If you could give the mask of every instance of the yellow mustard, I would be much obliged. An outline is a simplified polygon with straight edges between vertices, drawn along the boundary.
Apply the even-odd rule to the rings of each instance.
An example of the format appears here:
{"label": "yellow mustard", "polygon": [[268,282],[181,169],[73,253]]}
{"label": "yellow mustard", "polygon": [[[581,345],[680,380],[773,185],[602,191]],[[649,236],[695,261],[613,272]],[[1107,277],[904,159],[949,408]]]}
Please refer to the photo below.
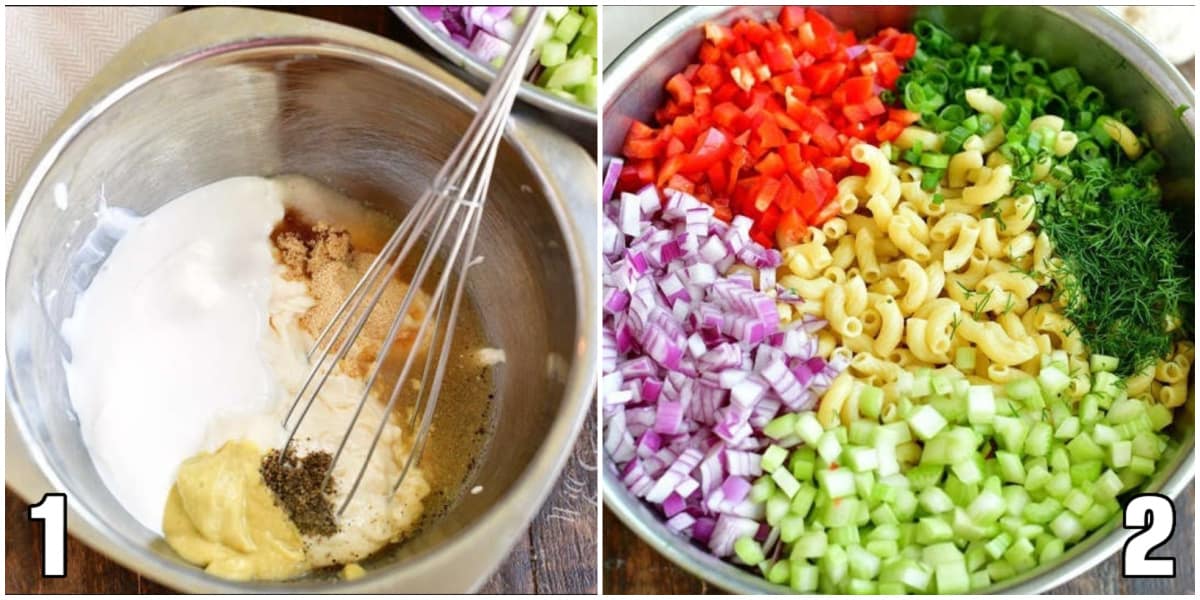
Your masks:
{"label": "yellow mustard", "polygon": [[212,575],[233,580],[283,580],[304,574],[309,568],[301,535],[282,508],[278,507],[258,470],[264,453],[250,441],[230,441],[213,453],[202,453],[187,460],[180,467],[177,479],[168,496],[163,523],[167,543],[186,560],[203,567]]}

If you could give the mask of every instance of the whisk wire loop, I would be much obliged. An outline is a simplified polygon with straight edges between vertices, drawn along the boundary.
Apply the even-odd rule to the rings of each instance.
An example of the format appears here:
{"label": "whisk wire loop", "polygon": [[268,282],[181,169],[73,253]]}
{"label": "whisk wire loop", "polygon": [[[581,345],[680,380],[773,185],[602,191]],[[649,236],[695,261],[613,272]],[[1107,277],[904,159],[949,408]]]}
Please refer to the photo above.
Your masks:
{"label": "whisk wire loop", "polygon": [[[288,434],[280,459],[284,456],[326,382],[351,349],[393,279],[423,237],[428,240],[382,344],[375,357],[358,402],[325,475],[326,484],[345,451],[391,349],[426,284],[436,281],[416,334],[355,478],[337,512],[341,516],[356,494],[424,342],[429,343],[406,434],[416,428],[410,452],[388,497],[394,496],[419,460],[427,441],[452,345],[454,329],[470,268],[480,262],[475,247],[497,153],[539,26],[545,19],[545,8],[535,8],[500,73],[488,90],[479,109],[463,137],[428,188],[404,218],[313,343],[307,354],[311,368],[282,422]],[[444,255],[444,267],[436,274],[439,254]],[[293,424],[293,414],[303,406]]]}

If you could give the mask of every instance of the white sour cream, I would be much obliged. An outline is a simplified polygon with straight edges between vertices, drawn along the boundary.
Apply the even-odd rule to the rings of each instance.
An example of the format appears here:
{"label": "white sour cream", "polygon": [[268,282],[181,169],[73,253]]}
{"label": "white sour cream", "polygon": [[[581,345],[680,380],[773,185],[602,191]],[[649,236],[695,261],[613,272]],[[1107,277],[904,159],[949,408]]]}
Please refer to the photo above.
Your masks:
{"label": "white sour cream", "polygon": [[[268,308],[277,269],[268,236],[285,211],[276,184],[257,176],[222,180],[183,195],[135,222],[115,246],[86,291],[78,297],[72,317],[62,324],[71,353],[66,369],[68,388],[90,455],[108,489],[141,524],[160,534],[165,499],[182,461],[227,439],[246,436],[266,447],[276,442],[277,428],[261,428],[262,420],[238,418],[274,413],[277,395],[275,379],[259,347],[268,323]],[[255,423],[238,433],[238,422]]]}

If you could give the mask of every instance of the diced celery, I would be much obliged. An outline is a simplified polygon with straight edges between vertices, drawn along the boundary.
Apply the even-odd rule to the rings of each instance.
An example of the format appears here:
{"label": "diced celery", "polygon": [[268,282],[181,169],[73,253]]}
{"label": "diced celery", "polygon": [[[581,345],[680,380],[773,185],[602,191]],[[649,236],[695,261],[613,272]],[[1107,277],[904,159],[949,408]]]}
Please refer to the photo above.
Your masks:
{"label": "diced celery", "polygon": [[566,43],[556,40],[548,40],[541,46],[540,55],[540,64],[544,67],[555,67],[566,61],[568,49]]}
{"label": "diced celery", "polygon": [[760,465],[762,470],[767,473],[772,473],[778,469],[788,457],[787,449],[774,445],[770,445],[763,453],[760,460]]}
{"label": "diced celery", "polygon": [[1113,403],[1106,414],[1105,420],[1109,423],[1115,425],[1119,425],[1125,423],[1134,419],[1145,412],[1145,405],[1142,401],[1135,398],[1119,399],[1113,401]]}
{"label": "diced celery", "polygon": [[853,545],[858,545],[860,542],[859,530],[856,526],[851,525],[847,526],[833,527],[827,530],[830,544],[839,545],[848,548]]}
{"label": "diced celery", "polygon": [[577,36],[584,21],[583,15],[575,12],[568,12],[558,22],[554,34],[555,39],[565,42],[570,42]]}
{"label": "diced celery", "polygon": [[877,419],[881,413],[884,397],[882,389],[876,386],[866,385],[859,391],[858,403],[859,411],[862,416],[871,419]]}
{"label": "diced celery", "polygon": [[1051,469],[1055,472],[1061,472],[1069,469],[1070,463],[1070,457],[1066,447],[1058,446],[1052,449],[1050,456],[1049,462]]}
{"label": "diced celery", "polygon": [[1026,521],[1037,524],[1045,524],[1051,522],[1063,509],[1061,503],[1057,500],[1053,498],[1047,498],[1040,502],[1032,502],[1026,505],[1023,515]]}
{"label": "diced celery", "polygon": [[1021,419],[1013,417],[1007,417],[998,415],[994,417],[992,424],[1001,447],[1005,450],[1019,454],[1022,453],[1023,446],[1027,435],[1027,428]]}
{"label": "diced celery", "polygon": [[764,476],[757,479],[751,487],[749,495],[750,500],[756,503],[765,503],[767,499],[773,495],[776,489],[774,482],[769,476]]}
{"label": "diced celery", "polygon": [[826,526],[831,527],[837,527],[849,525],[855,522],[859,503],[858,499],[851,497],[846,497],[835,500],[828,505],[824,513],[824,521]]}
{"label": "diced celery", "polygon": [[799,517],[803,517],[808,516],[810,508],[812,510],[812,500],[816,499],[817,491],[815,487],[809,486],[800,486],[796,493],[796,496],[792,496],[792,502],[787,505],[788,514],[795,515]]}
{"label": "diced celery", "polygon": [[551,90],[564,90],[585,84],[591,76],[595,60],[591,57],[582,55],[570,59],[553,69],[553,73],[544,86]]}
{"label": "diced celery", "polygon": [[1144,458],[1153,459],[1158,459],[1161,455],[1161,448],[1157,435],[1147,431],[1139,433],[1132,439],[1131,451],[1133,455]]}
{"label": "diced celery", "polygon": [[899,523],[894,511],[890,505],[886,504],[880,504],[871,511],[871,519],[877,526],[888,525],[895,525]]}
{"label": "diced celery", "polygon": [[898,552],[898,546],[895,540],[873,540],[867,542],[865,547],[870,552],[881,558],[888,558],[896,556]]}
{"label": "diced celery", "polygon": [[920,506],[930,514],[938,514],[950,511],[954,508],[954,504],[950,497],[941,488],[935,487],[926,487],[918,496]]}
{"label": "diced celery", "polygon": [[848,444],[848,438],[847,429],[841,425],[837,425],[827,430],[828,432],[832,432],[838,441],[843,447]]}
{"label": "diced celery", "polygon": [[1058,439],[1069,440],[1078,436],[1081,430],[1079,417],[1071,416],[1060,423],[1053,436]]}
{"label": "diced celery", "polygon": [[1131,460],[1129,470],[1136,474],[1147,476],[1154,474],[1155,469],[1153,460],[1139,456],[1134,456]]}
{"label": "diced celery", "polygon": [[874,595],[878,593],[878,586],[876,582],[870,580],[851,578],[847,583],[845,588],[846,594],[857,595]]}
{"label": "diced celery", "polygon": [[1070,543],[1082,538],[1086,532],[1083,527],[1078,518],[1069,511],[1062,511],[1050,524],[1050,528],[1058,538]]}
{"label": "diced celery", "polygon": [[969,388],[968,395],[968,421],[972,424],[976,424],[991,423],[996,413],[996,404],[992,387],[988,385],[974,385]]}
{"label": "diced celery", "polygon": [[990,560],[987,553],[984,540],[971,541],[964,552],[964,557],[967,568],[970,571],[978,570],[987,564]]}
{"label": "diced celery", "polygon": [[926,442],[925,448],[921,458],[922,463],[950,465],[973,453],[979,442],[974,431],[964,427],[951,427],[939,433]]}
{"label": "diced celery", "polygon": [[1002,532],[991,540],[986,543],[984,547],[992,559],[999,559],[1014,541],[1010,534]]}
{"label": "diced celery", "polygon": [[818,420],[815,413],[811,412],[806,412],[798,413],[795,423],[795,433],[807,444],[815,447],[824,432],[824,429]]}
{"label": "diced celery", "polygon": [[962,594],[970,590],[970,578],[964,562],[960,561],[937,564],[935,571],[935,577],[938,594]]}
{"label": "diced celery", "polygon": [[1089,365],[1091,372],[1095,374],[1101,372],[1111,372],[1115,371],[1120,361],[1115,357],[1099,354],[1092,354],[1089,358]]}
{"label": "diced celery", "polygon": [[815,451],[810,447],[807,446],[799,448],[793,449],[789,461],[789,467],[792,474],[798,481],[805,482],[811,482],[813,478],[815,469]]}
{"label": "diced celery", "polygon": [[818,558],[825,554],[828,547],[828,539],[825,531],[810,531],[801,535],[799,539],[793,544],[790,558],[794,560],[799,559]]}
{"label": "diced celery", "polygon": [[1050,480],[1051,474],[1044,464],[1040,464],[1033,467],[1028,468],[1025,480],[1025,486],[1029,491],[1034,492],[1043,489],[1044,485]]}
{"label": "diced celery", "polygon": [[1079,407],[1079,419],[1083,424],[1088,425],[1096,423],[1100,417],[1100,395],[1094,392],[1090,392],[1081,399]]}
{"label": "diced celery", "polygon": [[925,546],[922,551],[922,558],[923,562],[929,565],[936,565],[964,561],[964,557],[961,551],[957,548],[953,542],[943,542]]}
{"label": "diced celery", "polygon": [[775,440],[781,439],[795,432],[797,417],[796,413],[787,413],[773,419],[763,427],[763,434]]}
{"label": "diced celery", "polygon": [[1067,443],[1067,451],[1070,452],[1070,462],[1097,461],[1104,457],[1104,449],[1099,446],[1086,431],[1081,433]]}
{"label": "diced celery", "polygon": [[839,498],[851,495],[855,493],[855,489],[853,475],[850,471],[842,469],[836,470],[823,469],[816,473],[816,477],[818,484],[824,492],[828,494],[830,498]]}
{"label": "diced celery", "polygon": [[783,585],[788,583],[790,578],[790,561],[781,561],[771,564],[765,575],[766,579],[772,583]]}
{"label": "diced celery", "polygon": [[788,515],[789,509],[789,500],[787,496],[778,492],[766,501],[765,508],[765,516],[768,523],[773,527],[778,525],[784,516]]}
{"label": "diced celery", "polygon": [[818,588],[819,577],[820,573],[818,567],[801,560],[790,560],[790,574],[789,585],[792,590],[801,593],[808,593],[815,592]]}
{"label": "diced celery", "polygon": [[896,446],[895,451],[896,459],[902,464],[909,465],[917,463],[921,458],[923,453],[922,448],[919,443],[915,441],[905,442]]}
{"label": "diced celery", "polygon": [[[872,491],[877,484],[875,478],[874,473],[870,471],[854,472],[855,492],[860,498],[866,499],[870,497]],[[871,451],[873,456],[873,449]]]}
{"label": "diced celery", "polygon": [[785,515],[779,522],[780,538],[784,543],[794,543],[804,532],[804,518],[793,514]]}
{"label": "diced celery", "polygon": [[734,544],[734,551],[736,555],[744,564],[751,565],[756,565],[764,560],[765,557],[761,545],[751,537],[743,537],[736,540]]}
{"label": "diced celery", "polygon": [[880,482],[872,489],[868,500],[872,506],[876,506],[882,503],[890,503],[894,502],[899,488],[891,484]]}
{"label": "diced celery", "polygon": [[1065,544],[1063,540],[1055,538],[1049,541],[1041,549],[1039,555],[1039,562],[1043,564],[1050,562],[1062,555],[1065,549]]}
{"label": "diced celery", "polygon": [[1079,516],[1084,515],[1094,502],[1093,497],[1080,489],[1073,489],[1063,501],[1063,506],[1072,512]]}
{"label": "diced celery", "polygon": [[907,478],[913,490],[922,490],[939,484],[945,469],[942,465],[927,463],[918,465],[909,470],[906,474]]}
{"label": "diced celery", "polygon": [[872,471],[878,467],[878,456],[874,448],[869,447],[849,446],[845,451],[846,465],[856,472]]}
{"label": "diced celery", "polygon": [[1034,568],[1037,564],[1035,554],[1035,549],[1033,545],[1028,539],[1020,538],[1015,541],[1004,554],[1005,559],[1016,571],[1021,572]]}
{"label": "diced celery", "polygon": [[872,580],[878,576],[880,569],[881,559],[860,546],[854,545],[847,547],[847,555],[848,559],[850,576],[857,579]]}
{"label": "diced celery", "polygon": [[1115,443],[1109,449],[1109,466],[1115,468],[1128,467],[1129,463],[1133,461],[1133,443],[1126,439],[1120,441]]}
{"label": "diced celery", "polygon": [[774,470],[771,474],[772,479],[774,480],[780,491],[786,495],[789,500],[797,493],[800,488],[800,484],[790,472],[786,468],[780,467]]}
{"label": "diced celery", "polygon": [[1048,423],[1039,421],[1030,426],[1024,442],[1023,450],[1026,455],[1031,456],[1044,456],[1049,452],[1053,430],[1052,426]]}
{"label": "diced celery", "polygon": [[914,375],[912,383],[910,395],[916,398],[923,398],[928,396],[932,393],[931,378],[932,371],[928,368],[920,368]]}
{"label": "diced celery", "polygon": [[1173,421],[1172,410],[1161,404],[1155,403],[1148,406],[1147,410],[1147,414],[1150,419],[1152,426],[1155,431],[1160,431],[1170,425]]}
{"label": "diced celery", "polygon": [[1105,470],[1095,483],[1093,487],[1093,497],[1097,500],[1102,500],[1108,498],[1114,498],[1121,490],[1123,486],[1120,478],[1115,472],[1111,470]]}
{"label": "diced celery", "polygon": [[996,451],[995,457],[1000,475],[1005,481],[1019,484],[1025,482],[1025,472],[1023,463],[1018,455],[1004,451]]}
{"label": "diced celery", "polygon": [[1016,571],[1007,560],[999,560],[991,562],[988,566],[987,571],[993,581],[1001,581],[1015,576]]}
{"label": "diced celery", "polygon": [[1046,397],[1056,397],[1061,395],[1070,385],[1070,378],[1067,373],[1056,368],[1048,367],[1042,369],[1038,376],[1038,380],[1043,392]]}
{"label": "diced celery", "polygon": [[881,476],[885,476],[899,474],[900,470],[900,464],[896,454],[896,446],[877,442],[875,446],[875,450],[877,455],[877,471]]}
{"label": "diced celery", "polygon": [[898,519],[903,523],[908,522],[912,520],[917,508],[917,500],[916,496],[912,491],[905,489],[901,489],[897,491],[896,501],[892,505]]}
{"label": "diced celery", "polygon": [[970,573],[969,584],[971,589],[981,589],[990,586],[992,582],[987,570],[978,570]]}
{"label": "diced celery", "polygon": [[989,490],[983,490],[970,505],[967,510],[968,514],[973,521],[979,524],[984,524],[993,522],[1000,518],[1005,512],[1005,506],[1003,496]]}
{"label": "diced celery", "polygon": [[824,555],[820,557],[818,565],[823,575],[827,577],[835,584],[842,582],[846,577],[848,573],[848,559],[846,551],[843,547],[835,545],[829,545]]}
{"label": "diced celery", "polygon": [[983,523],[973,520],[962,507],[956,507],[952,514],[952,518],[953,522],[952,527],[956,540],[976,541],[983,540],[995,535],[998,530],[996,523]]}
{"label": "diced celery", "polygon": [[840,456],[842,448],[842,444],[838,441],[836,433],[831,430],[822,433],[816,445],[818,455],[827,462],[832,462],[837,460]]}
{"label": "diced celery", "polygon": [[978,486],[964,483],[955,474],[949,474],[943,488],[957,506],[966,506],[979,494]]}
{"label": "diced celery", "polygon": [[1004,487],[1002,491],[1005,501],[1007,514],[1014,516],[1020,516],[1024,508],[1031,500],[1030,493],[1024,487],[1017,485],[1009,485]]}
{"label": "diced celery", "polygon": [[902,563],[897,577],[899,582],[907,586],[910,591],[921,592],[927,591],[932,578],[932,572],[916,562],[910,560]]}
{"label": "diced celery", "polygon": [[906,420],[915,435],[922,440],[929,440],[945,428],[948,423],[946,419],[936,410],[932,406],[924,405],[915,410],[913,414]]}
{"label": "diced celery", "polygon": [[906,422],[899,421],[880,426],[876,431],[876,436],[873,441],[877,446],[882,443],[887,443],[893,446],[913,440],[912,434]]}
{"label": "diced celery", "polygon": [[1104,524],[1109,518],[1112,513],[1101,503],[1094,503],[1080,519],[1081,526],[1090,531],[1098,528]]}
{"label": "diced celery", "polygon": [[1071,475],[1067,472],[1056,472],[1046,484],[1045,488],[1047,492],[1051,497],[1060,501],[1064,498],[1071,489],[1072,485]]}
{"label": "diced celery", "polygon": [[551,6],[546,9],[547,19],[555,24],[560,21],[565,16],[570,13],[570,8],[563,6]]}
{"label": "diced celery", "polygon": [[877,594],[886,596],[899,595],[905,595],[907,591],[903,583],[895,582],[880,582],[877,587]]}
{"label": "diced celery", "polygon": [[891,525],[881,524],[870,531],[866,537],[869,540],[886,540],[897,541],[901,539],[901,534],[900,527],[896,525]]}
{"label": "diced celery", "polygon": [[1073,464],[1069,470],[1071,483],[1076,486],[1083,486],[1095,481],[1100,475],[1104,465],[1099,461],[1089,461],[1081,463]]}
{"label": "diced celery", "polygon": [[1101,371],[1093,373],[1093,379],[1091,388],[1093,392],[1111,398],[1116,398],[1121,392],[1122,383],[1120,378],[1112,372]]}
{"label": "diced celery", "polygon": [[1041,391],[1035,378],[1021,378],[1012,380],[1006,383],[1005,388],[1005,395],[1009,398],[1028,404],[1035,401],[1041,404]]}
{"label": "diced celery", "polygon": [[873,446],[874,431],[879,425],[871,420],[856,420],[850,423],[848,430],[848,439],[851,444],[859,446]]}
{"label": "diced celery", "polygon": [[983,458],[976,454],[953,464],[951,470],[962,482],[969,485],[981,482],[984,476],[983,471]]}
{"label": "diced celery", "polygon": [[943,519],[936,517],[924,517],[919,520],[917,524],[916,535],[918,543],[925,545],[952,540],[955,536],[951,525]]}

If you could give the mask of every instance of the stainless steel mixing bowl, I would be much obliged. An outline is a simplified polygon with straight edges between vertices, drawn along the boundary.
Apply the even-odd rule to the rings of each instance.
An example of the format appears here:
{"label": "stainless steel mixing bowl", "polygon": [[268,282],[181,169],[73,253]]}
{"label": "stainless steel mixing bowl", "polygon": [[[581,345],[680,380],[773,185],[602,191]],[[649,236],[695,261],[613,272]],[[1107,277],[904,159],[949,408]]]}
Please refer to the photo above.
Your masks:
{"label": "stainless steel mixing bowl", "polygon": [[[490,83],[497,71],[491,66],[473,55],[464,48],[433,28],[428,20],[424,18],[416,7],[393,7],[393,11],[419,37],[450,62],[466,71],[469,76],[485,83]],[[597,113],[596,108],[557,96],[531,83],[525,82],[517,95],[520,99],[559,117],[565,117],[579,126],[589,127],[594,130],[597,124]]]}
{"label": "stainless steel mixing bowl", "polygon": [[[1167,157],[1168,165],[1162,176],[1166,202],[1179,210],[1181,227],[1191,228],[1194,204],[1194,108],[1177,118],[1175,106],[1194,106],[1194,95],[1177,70],[1132,29],[1103,9],[1092,7],[874,7],[836,6],[819,8],[836,22],[865,36],[885,26],[905,27],[916,18],[927,18],[962,36],[993,35],[998,41],[1049,60],[1054,65],[1076,65],[1084,78],[1097,85],[1119,106],[1127,106],[1140,115],[1156,147]],[[605,160],[618,154],[632,118],[648,121],[663,98],[665,81],[692,61],[703,37],[699,29],[705,21],[730,22],[739,17],[774,18],[779,7],[693,7],[680,9],[663,19],[619,56],[604,73],[603,127],[602,136]],[[661,518],[624,489],[611,461],[604,457],[603,500],[622,521],[665,556],[693,574],[733,593],[791,592],[787,587],[772,585],[759,576],[718,559],[665,528]],[[1121,528],[1117,517],[1070,549],[1060,559],[976,593],[1037,593],[1049,590],[1081,574],[1122,547],[1133,532]],[[1175,498],[1194,476],[1194,430],[1195,390],[1191,384],[1187,405],[1179,409],[1171,432],[1179,448],[1164,459],[1161,470],[1144,488]]]}
{"label": "stainless steel mixing bowl", "polygon": [[[7,483],[29,502],[52,490],[68,493],[69,532],[120,563],[178,590],[217,592],[441,592],[474,590],[508,554],[551,490],[591,405],[597,344],[598,296],[595,286],[595,165],[586,152],[558,133],[521,116],[514,119],[502,146],[479,241],[486,264],[473,272],[469,288],[491,343],[506,350],[507,360],[496,372],[495,433],[467,487],[481,486],[481,493],[467,494],[417,537],[364,564],[369,574],[353,583],[315,577],[286,583],[235,583],[217,579],[182,561],[159,537],[138,524],[104,487],[83,444],[63,378],[64,346],[57,332],[92,269],[75,258],[102,202],[143,214],[189,190],[230,176],[301,173],[385,209],[399,210],[416,198],[463,133],[481,96],[406,48],[363,32],[310,19],[246,9],[205,9],[184,13],[157,24],[118,55],[66,111],[19,188],[6,233]],[[151,423],[127,423],[130,429],[155,426]]]}

